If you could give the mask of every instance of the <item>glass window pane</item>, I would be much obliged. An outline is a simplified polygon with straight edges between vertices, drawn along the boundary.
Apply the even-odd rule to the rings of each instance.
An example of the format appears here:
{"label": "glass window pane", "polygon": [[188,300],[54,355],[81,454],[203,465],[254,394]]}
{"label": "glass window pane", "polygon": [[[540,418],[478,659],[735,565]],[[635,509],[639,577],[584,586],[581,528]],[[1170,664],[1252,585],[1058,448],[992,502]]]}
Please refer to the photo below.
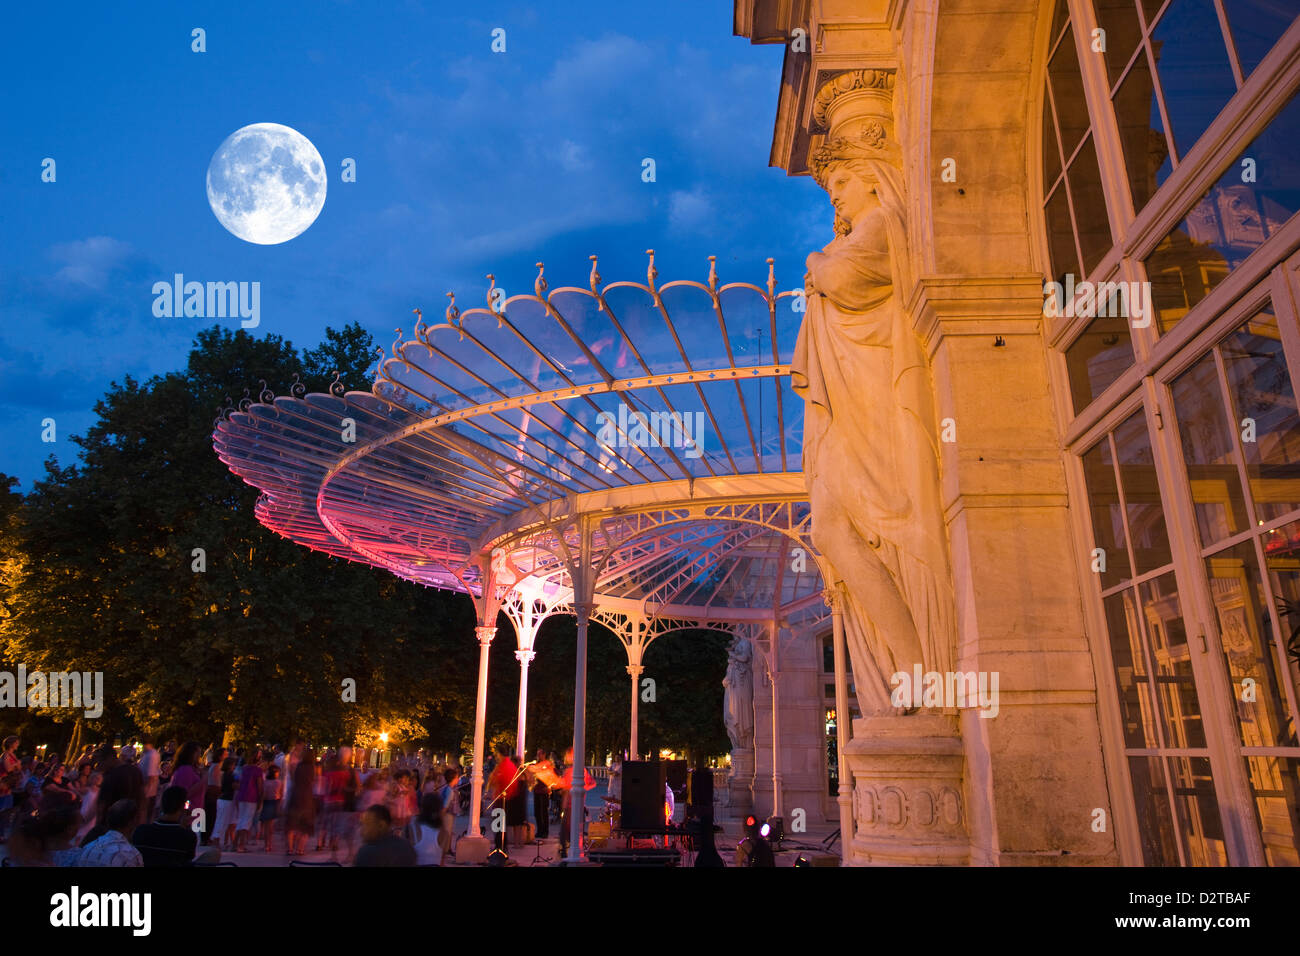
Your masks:
{"label": "glass window pane", "polygon": [[1135,362],[1135,357],[1129,330],[1128,317],[1120,316],[1094,318],[1078,338],[1065,351],[1074,410],[1077,415]]}
{"label": "glass window pane", "polygon": [[1151,34],[1151,48],[1173,138],[1180,159],[1187,154],[1236,91],[1236,85],[1213,0],[1172,0]]}
{"label": "glass window pane", "polygon": [[1085,273],[1091,274],[1111,246],[1111,238],[1104,194],[1093,139],[1089,137],[1070,166],[1068,176]]}
{"label": "glass window pane", "polygon": [[1223,5],[1236,48],[1243,76],[1249,76],[1291,23],[1296,14],[1295,0],[1222,0]]}
{"label": "glass window pane", "polygon": [[1068,158],[1079,144],[1089,127],[1089,117],[1072,29],[1067,33],[1050,62],[1048,71],[1064,154]]}
{"label": "glass window pane", "polygon": [[1255,505],[1255,520],[1261,524],[1300,508],[1300,420],[1275,315],[1269,310],[1263,310],[1221,343],[1220,348],[1232,398],[1251,490]]}
{"label": "glass window pane", "polygon": [[1043,186],[1046,193],[1052,189],[1061,171],[1061,162],[1049,97],[1045,93],[1043,106],[1042,129],[1043,170],[1044,177]]}
{"label": "glass window pane", "polygon": [[1248,541],[1211,557],[1205,562],[1216,609],[1224,657],[1235,699],[1235,712],[1242,743],[1246,746],[1265,747],[1294,745],[1295,729],[1289,715],[1289,707],[1280,695],[1271,616],[1256,560],[1253,542]]}
{"label": "glass window pane", "polygon": [[1171,747],[1206,747],[1206,741],[1191,662],[1186,630],[1175,575],[1171,572],[1140,585],[1139,589],[1155,677],[1155,687],[1167,736],[1167,745]]}
{"label": "glass window pane", "polygon": [[1137,608],[1133,591],[1127,588],[1104,599],[1107,628],[1123,726],[1126,746],[1133,748],[1155,748],[1159,746],[1151,688],[1144,656]]}
{"label": "glass window pane", "polygon": [[1053,18],[1053,23],[1051,31],[1051,36],[1053,40],[1059,35],[1066,25],[1068,18],[1068,6],[1065,0],[1058,0]]}
{"label": "glass window pane", "polygon": [[1095,7],[1098,24],[1105,32],[1106,42],[1105,61],[1109,78],[1109,85],[1113,87],[1130,60],[1141,38],[1141,29],[1134,0],[1095,0]]}
{"label": "glass window pane", "polygon": [[1093,530],[1093,547],[1101,549],[1105,560],[1104,569],[1099,572],[1102,590],[1132,578],[1126,544],[1118,490],[1108,441],[1104,440],[1081,457],[1083,466]]}
{"label": "glass window pane", "polygon": [[1129,757],[1129,766],[1134,794],[1134,802],[1142,843],[1144,863],[1148,866],[1180,866],[1164,769],[1164,761],[1158,757]]}
{"label": "glass window pane", "polygon": [[1249,144],[1178,225],[1160,243],[1145,262],[1160,330],[1167,331],[1300,209],[1300,153],[1292,145],[1300,140],[1300,97],[1293,97],[1256,139]]}
{"label": "glass window pane", "polygon": [[1267,864],[1271,866],[1300,866],[1300,759],[1276,757],[1248,756],[1246,760],[1247,772],[1255,803],[1255,808]]}
{"label": "glass window pane", "polygon": [[1154,93],[1153,82],[1147,58],[1143,51],[1112,99],[1122,145],[1135,212],[1140,212],[1155,191],[1172,169],[1170,152]]}
{"label": "glass window pane", "polygon": [[[1280,626],[1285,660],[1285,681],[1289,683],[1294,699],[1300,699],[1300,522],[1293,522],[1264,534],[1263,544],[1270,585]],[[1299,746],[1294,717],[1284,735],[1286,746]]]}
{"label": "glass window pane", "polygon": [[1228,862],[1222,824],[1208,758],[1188,757],[1171,757],[1167,762],[1172,773],[1179,824],[1186,854],[1186,864],[1190,866],[1226,866]]}
{"label": "glass window pane", "polygon": [[1138,575],[1169,565],[1172,559],[1151,447],[1144,413],[1140,410],[1125,421],[1113,434],[1120,466],[1119,470],[1127,508],[1128,528],[1135,570]]}
{"label": "glass window pane", "polygon": [[1075,248],[1073,230],[1070,217],[1065,183],[1061,180],[1047,202],[1045,209],[1045,220],[1049,245],[1051,274],[1059,281],[1063,283],[1066,274],[1080,276],[1077,254]]}
{"label": "glass window pane", "polygon": [[1237,454],[1232,442],[1213,356],[1208,354],[1173,382],[1172,388],[1185,464],[1195,507],[1202,546],[1208,546],[1248,527],[1244,496],[1237,467]]}

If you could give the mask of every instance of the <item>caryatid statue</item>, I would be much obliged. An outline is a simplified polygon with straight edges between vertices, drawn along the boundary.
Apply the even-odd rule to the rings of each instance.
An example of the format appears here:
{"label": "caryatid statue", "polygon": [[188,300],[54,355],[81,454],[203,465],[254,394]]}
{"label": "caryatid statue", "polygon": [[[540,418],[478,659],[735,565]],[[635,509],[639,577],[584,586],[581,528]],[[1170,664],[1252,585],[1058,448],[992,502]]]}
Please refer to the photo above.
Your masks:
{"label": "caryatid statue", "polygon": [[734,750],[753,749],[754,716],[753,701],[752,647],[749,641],[743,637],[736,640],[730,648],[727,670],[723,682],[724,690],[724,724]]}
{"label": "caryatid statue", "polygon": [[899,145],[894,138],[891,101],[893,71],[859,70],[837,76],[820,90],[815,109],[831,133],[810,159],[813,176],[829,195],[836,214],[835,239],[807,257],[806,310],[790,371],[794,390],[805,399],[803,467],[813,515],[813,541],[845,586],[844,626],[860,708],[864,716],[898,712],[890,703],[890,676],[899,671],[951,671],[955,645],[955,616],[946,531],[940,500],[937,436],[930,373],[921,344],[900,299],[911,287],[905,196]]}

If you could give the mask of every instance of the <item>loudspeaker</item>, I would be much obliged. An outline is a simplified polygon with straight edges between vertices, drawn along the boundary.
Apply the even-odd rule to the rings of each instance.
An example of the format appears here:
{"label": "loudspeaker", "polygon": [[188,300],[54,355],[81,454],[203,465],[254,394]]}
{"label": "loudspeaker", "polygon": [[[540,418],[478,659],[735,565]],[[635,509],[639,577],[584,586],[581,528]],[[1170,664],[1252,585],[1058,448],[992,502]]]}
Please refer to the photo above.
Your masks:
{"label": "loudspeaker", "polygon": [[688,766],[686,760],[671,760],[666,762],[666,781],[675,793],[680,793],[687,786],[688,778]]}
{"label": "loudspeaker", "polygon": [[689,806],[696,808],[697,813],[701,813],[705,807],[711,811],[713,803],[713,772],[709,769],[695,769],[690,772],[687,800]]}
{"label": "loudspeaker", "polygon": [[665,765],[661,762],[630,761],[623,764],[622,777],[622,802],[621,829],[628,830],[646,829],[659,830],[665,826]]}

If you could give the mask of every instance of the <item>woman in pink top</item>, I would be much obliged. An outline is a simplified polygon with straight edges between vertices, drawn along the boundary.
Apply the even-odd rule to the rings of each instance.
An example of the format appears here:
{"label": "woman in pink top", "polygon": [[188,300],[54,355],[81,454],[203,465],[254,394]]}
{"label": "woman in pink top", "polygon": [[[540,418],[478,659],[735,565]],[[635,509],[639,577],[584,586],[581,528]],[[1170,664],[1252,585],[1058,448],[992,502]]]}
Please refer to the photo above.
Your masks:
{"label": "woman in pink top", "polygon": [[190,828],[196,812],[203,809],[206,786],[198,767],[200,744],[188,741],[182,748],[175,760],[175,767],[170,782],[170,786],[180,786],[186,790],[188,813],[183,812],[180,818],[182,825]]}

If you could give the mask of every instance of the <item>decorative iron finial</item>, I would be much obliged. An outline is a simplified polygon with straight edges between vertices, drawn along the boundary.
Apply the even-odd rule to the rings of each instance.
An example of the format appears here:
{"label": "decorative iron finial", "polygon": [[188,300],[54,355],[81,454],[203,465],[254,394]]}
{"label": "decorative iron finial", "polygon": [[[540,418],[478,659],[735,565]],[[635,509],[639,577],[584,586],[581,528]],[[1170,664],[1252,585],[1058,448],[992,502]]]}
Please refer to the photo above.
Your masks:
{"label": "decorative iron finial", "polygon": [[306,393],[306,385],[300,381],[299,373],[294,372],[293,375],[293,381],[290,388],[290,394],[295,397],[302,398]]}
{"label": "decorative iron finial", "polygon": [[769,257],[766,261],[769,268],[767,283],[768,290],[770,299],[774,300],[775,296],[775,292],[776,282],[774,274],[774,259]]}
{"label": "decorative iron finial", "polygon": [[393,357],[400,357],[400,348],[402,344],[403,331],[400,327],[394,330],[396,337],[391,350]]}
{"label": "decorative iron finial", "polygon": [[647,249],[646,252],[649,257],[649,261],[647,271],[648,286],[651,293],[657,295],[655,287],[655,283],[658,273],[654,265],[654,249]]}
{"label": "decorative iron finial", "polygon": [[213,427],[215,431],[225,419],[226,408],[219,406],[216,408],[217,416],[213,421]]}
{"label": "decorative iron finial", "polygon": [[503,313],[496,307],[495,284],[495,279],[493,274],[487,274],[486,276],[490,281],[491,285],[488,291],[487,298],[489,309],[494,315],[498,316],[498,327],[500,327],[500,318]]}
{"label": "decorative iron finial", "polygon": [[717,289],[717,282],[716,261],[717,257],[711,254],[708,258],[710,264],[708,281],[709,287],[711,292],[716,293]]}
{"label": "decorative iron finial", "polygon": [[275,397],[273,391],[268,388],[266,380],[260,380],[261,389],[259,395],[259,401],[266,404],[272,404]]}
{"label": "decorative iron finial", "polygon": [[341,398],[345,392],[345,387],[341,379],[341,371],[335,370],[334,375],[334,379],[329,387],[330,393]]}
{"label": "decorative iron finial", "polygon": [[252,404],[252,400],[250,396],[250,390],[246,387],[238,404],[241,411],[247,411]]}
{"label": "decorative iron finial", "polygon": [[420,339],[422,335],[422,331],[424,327],[422,316],[422,309],[416,308],[411,311],[418,317],[413,328],[413,337],[416,339]]}
{"label": "decorative iron finial", "polygon": [[544,269],[544,265],[541,261],[535,264],[539,271],[534,284],[535,293],[538,298],[545,298],[545,294],[548,288],[548,284],[543,275]]}
{"label": "decorative iron finial", "polygon": [[460,311],[456,305],[454,292],[450,291],[445,294],[450,301],[445,313],[448,322],[453,325],[459,326]]}
{"label": "decorative iron finial", "polygon": [[592,265],[589,279],[591,288],[594,294],[598,292],[598,287],[602,280],[597,269],[597,255],[591,255],[590,258]]}

